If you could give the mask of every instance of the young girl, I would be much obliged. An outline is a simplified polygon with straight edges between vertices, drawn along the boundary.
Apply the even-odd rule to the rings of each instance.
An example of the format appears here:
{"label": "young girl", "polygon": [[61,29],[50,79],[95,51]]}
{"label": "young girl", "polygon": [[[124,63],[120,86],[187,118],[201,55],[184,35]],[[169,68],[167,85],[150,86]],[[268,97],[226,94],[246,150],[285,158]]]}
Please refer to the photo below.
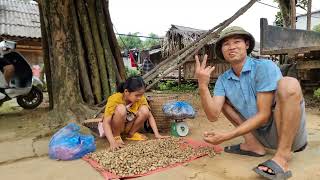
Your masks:
{"label": "young girl", "polygon": [[103,123],[101,123],[99,129],[103,130],[105,135],[110,143],[110,149],[113,150],[123,147],[124,143],[120,135],[121,134],[126,134],[126,140],[146,140],[147,137],[137,132],[144,124],[145,121],[148,120],[156,138],[164,138],[166,137],[159,134],[155,120],[151,112],[147,101],[144,95],[145,91],[145,84],[142,78],[138,76],[134,76],[129,78],[123,83],[118,86],[117,92],[109,97],[107,103],[103,119]]}

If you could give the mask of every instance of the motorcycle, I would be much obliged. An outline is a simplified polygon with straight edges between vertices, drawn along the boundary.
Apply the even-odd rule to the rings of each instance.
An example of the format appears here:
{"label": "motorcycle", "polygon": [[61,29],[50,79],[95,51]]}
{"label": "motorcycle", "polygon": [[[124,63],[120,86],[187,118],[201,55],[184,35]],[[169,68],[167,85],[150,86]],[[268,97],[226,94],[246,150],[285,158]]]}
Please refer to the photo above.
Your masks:
{"label": "motorcycle", "polygon": [[5,80],[4,75],[2,71],[0,71],[0,106],[5,102],[10,100],[16,98],[17,102],[22,108],[27,109],[33,109],[39,106],[43,100],[43,95],[42,90],[38,87],[43,87],[43,84],[39,78],[33,77],[32,71],[31,67],[26,60],[20,53],[15,51],[16,47],[16,43],[12,41],[0,41],[0,65],[5,59],[11,63],[15,68],[14,77],[10,80],[9,87]]}

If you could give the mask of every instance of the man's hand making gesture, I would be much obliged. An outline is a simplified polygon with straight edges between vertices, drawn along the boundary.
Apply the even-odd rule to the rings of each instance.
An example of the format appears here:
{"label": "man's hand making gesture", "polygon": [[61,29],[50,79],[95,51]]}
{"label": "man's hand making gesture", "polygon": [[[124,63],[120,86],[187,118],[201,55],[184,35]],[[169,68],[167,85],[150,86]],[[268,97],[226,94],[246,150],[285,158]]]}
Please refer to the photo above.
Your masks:
{"label": "man's hand making gesture", "polygon": [[215,67],[213,66],[206,66],[208,55],[206,54],[203,59],[200,66],[200,63],[198,55],[195,56],[196,63],[195,70],[195,76],[198,80],[199,87],[202,86],[203,86],[207,87],[210,81],[210,76],[213,71],[214,71]]}

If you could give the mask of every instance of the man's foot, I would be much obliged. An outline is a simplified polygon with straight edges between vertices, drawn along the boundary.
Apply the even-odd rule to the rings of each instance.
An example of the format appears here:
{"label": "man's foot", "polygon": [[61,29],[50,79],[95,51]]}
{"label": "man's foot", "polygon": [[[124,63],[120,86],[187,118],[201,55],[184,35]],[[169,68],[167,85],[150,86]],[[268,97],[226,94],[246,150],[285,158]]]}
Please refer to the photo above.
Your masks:
{"label": "man's foot", "polygon": [[[292,172],[288,170],[288,166],[287,169],[286,169],[279,164],[279,163],[272,159],[271,160],[267,160],[266,162],[260,164],[252,170],[254,171],[258,174],[268,179],[286,180],[292,176]],[[287,165],[287,162],[286,163]]]}
{"label": "man's foot", "polygon": [[261,157],[265,155],[266,153],[264,148],[258,147],[259,148],[251,146],[250,146],[246,144],[238,144],[236,145],[228,146],[224,148],[224,151],[228,153],[232,153],[237,154],[250,156],[257,157]]}
{"label": "man's foot", "polygon": [[[271,160],[275,163],[285,172],[287,172],[289,169],[288,164],[288,160],[287,160],[284,158],[280,158],[275,156],[275,158],[274,156]],[[258,168],[263,171],[273,173],[272,171],[273,170],[267,167],[262,165],[261,167],[259,164]]]}

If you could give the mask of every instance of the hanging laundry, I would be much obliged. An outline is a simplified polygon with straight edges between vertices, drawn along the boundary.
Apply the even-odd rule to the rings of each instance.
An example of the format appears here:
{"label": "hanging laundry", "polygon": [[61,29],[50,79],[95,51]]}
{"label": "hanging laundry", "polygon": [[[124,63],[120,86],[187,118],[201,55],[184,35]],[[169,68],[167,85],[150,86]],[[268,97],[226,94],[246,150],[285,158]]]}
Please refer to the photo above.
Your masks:
{"label": "hanging laundry", "polygon": [[135,60],[132,52],[130,50],[129,56],[131,64],[131,67],[138,67]]}

